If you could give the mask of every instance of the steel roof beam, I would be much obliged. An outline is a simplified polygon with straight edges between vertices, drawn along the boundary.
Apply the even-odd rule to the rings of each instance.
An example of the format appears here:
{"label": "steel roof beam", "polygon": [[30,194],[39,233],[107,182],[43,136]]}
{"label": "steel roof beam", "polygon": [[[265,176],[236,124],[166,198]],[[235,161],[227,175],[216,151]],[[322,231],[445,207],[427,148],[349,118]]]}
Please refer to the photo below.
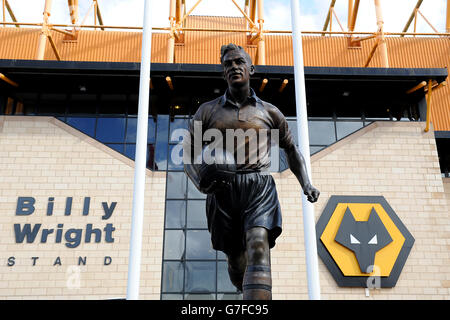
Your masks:
{"label": "steel roof beam", "polygon": [[331,1],[328,12],[324,25],[322,30],[325,31],[327,30],[329,22],[330,22],[331,16],[331,12],[333,11],[331,11],[334,7],[336,0],[331,0]]}
{"label": "steel roof beam", "polygon": [[405,26],[402,31],[403,32],[407,32],[407,31],[409,28],[411,23],[416,16],[416,13],[419,8],[421,5],[423,1],[424,0],[418,0],[407,22]]}
{"label": "steel roof beam", "polygon": [[[4,4],[13,22],[17,22],[17,20],[8,1],[9,0],[4,0]],[[19,28],[19,25],[17,25],[15,26]]]}

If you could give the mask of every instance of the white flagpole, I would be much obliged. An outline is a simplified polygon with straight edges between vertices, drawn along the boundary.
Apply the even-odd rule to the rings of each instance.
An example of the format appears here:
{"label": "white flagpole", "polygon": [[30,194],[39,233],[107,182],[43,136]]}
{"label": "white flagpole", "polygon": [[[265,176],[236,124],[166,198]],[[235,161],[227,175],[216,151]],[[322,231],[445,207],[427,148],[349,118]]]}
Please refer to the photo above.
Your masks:
{"label": "white flagpole", "polygon": [[151,45],[152,28],[151,19],[151,0],[145,0],[144,9],[144,17],[142,43],[142,50],[140,76],[138,110],[137,133],[135,161],[134,188],[133,194],[132,215],[130,242],[127,288],[127,300],[137,300],[139,297],[139,291],[142,243],[143,223],[144,213],[144,199],[146,168],[147,140],[149,99],[150,91]]}
{"label": "white flagpole", "polygon": [[[291,0],[291,12],[293,39],[294,73],[297,123],[297,130],[299,141],[299,150],[302,154],[305,160],[308,173],[311,180],[311,171],[308,128],[306,99],[303,56],[301,30],[300,32],[300,0]],[[314,212],[314,208],[313,204],[309,202],[304,194],[302,194],[302,203],[303,215],[305,250],[308,288],[309,300],[320,300],[320,287],[315,225]]]}

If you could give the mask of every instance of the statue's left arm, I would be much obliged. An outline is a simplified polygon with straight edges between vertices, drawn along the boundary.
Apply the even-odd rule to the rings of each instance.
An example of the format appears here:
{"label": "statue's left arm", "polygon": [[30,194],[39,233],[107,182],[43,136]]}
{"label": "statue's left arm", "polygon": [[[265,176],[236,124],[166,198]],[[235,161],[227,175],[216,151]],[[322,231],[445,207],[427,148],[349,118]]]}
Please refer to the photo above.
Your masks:
{"label": "statue's left arm", "polygon": [[297,148],[291,132],[288,126],[288,124],[283,114],[277,109],[274,112],[273,116],[276,129],[279,129],[279,145],[285,151],[290,169],[296,177],[309,201],[313,203],[316,202],[320,194],[319,190],[312,185],[308,176],[306,164],[304,158]]}

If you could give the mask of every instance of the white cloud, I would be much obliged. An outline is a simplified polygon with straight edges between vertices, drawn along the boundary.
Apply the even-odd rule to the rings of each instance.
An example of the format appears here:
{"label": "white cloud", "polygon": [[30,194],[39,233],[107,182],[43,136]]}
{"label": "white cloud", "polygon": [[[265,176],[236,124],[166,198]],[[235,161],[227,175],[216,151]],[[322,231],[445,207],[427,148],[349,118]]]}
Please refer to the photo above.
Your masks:
{"label": "white cloud", "polygon": [[[142,26],[144,0],[98,0],[105,25]],[[417,1],[413,0],[397,0],[393,1],[381,0],[386,32],[401,32]],[[265,0],[265,28],[272,30],[289,30],[291,25],[290,0]],[[301,25],[303,30],[321,30],[323,26],[329,5],[331,0],[300,0],[302,15]],[[45,0],[8,0],[19,22],[41,22]],[[203,0],[192,13],[196,15],[240,16],[240,12],[230,0]],[[445,31],[446,0],[429,0],[423,2],[420,10],[440,33]],[[376,27],[374,0],[362,0],[360,4],[355,31],[375,31]],[[169,0],[152,0],[153,5],[152,26],[165,27],[169,25],[168,17],[169,13]],[[54,0],[50,22],[55,23],[69,24],[70,22],[67,0]],[[347,0],[336,0],[335,10],[343,27],[347,28]],[[80,22],[87,12],[92,2],[91,0],[79,0],[79,16]],[[431,28],[427,25],[423,18],[419,17],[417,25],[417,32],[432,32]],[[198,0],[186,0],[188,11]],[[85,24],[93,24],[93,15],[92,10]],[[333,31],[341,30],[334,18]],[[244,0],[235,0],[243,8]],[[411,26],[409,31],[413,31]]]}

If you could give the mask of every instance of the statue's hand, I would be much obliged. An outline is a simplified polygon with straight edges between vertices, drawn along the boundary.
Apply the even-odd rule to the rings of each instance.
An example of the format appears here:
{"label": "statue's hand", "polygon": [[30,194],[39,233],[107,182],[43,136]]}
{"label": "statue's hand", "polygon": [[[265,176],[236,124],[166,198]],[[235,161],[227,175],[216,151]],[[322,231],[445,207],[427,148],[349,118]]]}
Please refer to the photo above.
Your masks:
{"label": "statue's hand", "polygon": [[307,196],[308,201],[310,201],[312,203],[316,202],[318,200],[320,193],[320,191],[310,184],[309,184],[305,186],[303,190],[305,195]]}

